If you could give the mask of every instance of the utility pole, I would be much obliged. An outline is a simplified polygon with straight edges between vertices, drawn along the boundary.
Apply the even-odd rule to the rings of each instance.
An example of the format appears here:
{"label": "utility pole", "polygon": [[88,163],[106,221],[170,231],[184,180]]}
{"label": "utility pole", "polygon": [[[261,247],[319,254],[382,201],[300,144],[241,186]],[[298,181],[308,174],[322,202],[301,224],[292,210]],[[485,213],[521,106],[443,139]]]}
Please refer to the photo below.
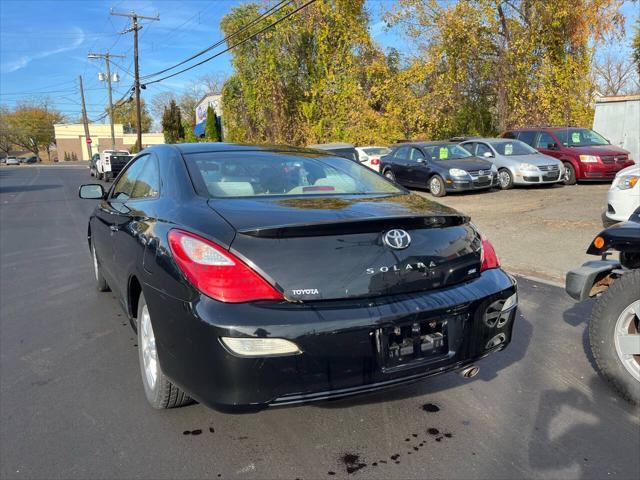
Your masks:
{"label": "utility pole", "polygon": [[108,92],[109,102],[109,115],[110,119],[111,139],[111,144],[112,150],[116,150],[115,143],[114,121],[113,116],[113,108],[112,89],[111,82],[112,80],[110,68],[110,58],[125,58],[125,55],[119,55],[111,54],[107,51],[106,53],[89,53],[88,56],[89,59],[95,59],[102,58],[105,60]]}
{"label": "utility pole", "polygon": [[142,150],[142,130],[141,111],[140,90],[141,88],[139,76],[138,45],[138,31],[143,27],[138,23],[138,19],[142,19],[154,21],[159,21],[159,14],[153,17],[139,15],[133,11],[130,13],[122,13],[111,11],[111,15],[127,17],[132,19],[132,26],[121,33],[124,33],[134,32],[134,86],[136,106],[137,139],[138,148]]}
{"label": "utility pole", "polygon": [[82,112],[82,116],[84,127],[86,143],[88,151],[89,156],[89,160],[91,160],[92,154],[92,150],[91,139],[89,131],[88,121],[87,117],[85,101],[83,86],[83,80],[81,74],[79,77],[79,83],[81,98]]}

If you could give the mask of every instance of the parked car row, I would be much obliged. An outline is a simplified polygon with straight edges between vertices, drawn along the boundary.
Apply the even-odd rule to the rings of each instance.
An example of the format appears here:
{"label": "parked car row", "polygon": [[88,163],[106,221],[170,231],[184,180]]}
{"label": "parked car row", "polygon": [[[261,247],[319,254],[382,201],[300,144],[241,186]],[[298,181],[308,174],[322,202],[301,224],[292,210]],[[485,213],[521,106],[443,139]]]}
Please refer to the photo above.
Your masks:
{"label": "parked car row", "polygon": [[[495,188],[510,189],[516,185],[575,184],[579,180],[613,180],[618,172],[635,164],[627,151],[612,145],[602,136],[590,129],[570,127],[540,127],[509,130],[500,138],[456,137],[449,141],[423,142],[402,142],[390,147],[372,146],[358,147],[348,144],[330,144],[312,145],[308,147],[322,149],[359,162],[404,186],[426,188],[435,196],[442,196],[449,192]],[[624,177],[622,183],[614,182],[623,190],[627,182],[635,182]],[[609,213],[615,217],[615,208],[609,203]],[[624,208],[620,218],[627,215],[629,207]],[[612,187],[613,196],[619,192]],[[629,183],[629,189],[636,185]]]}
{"label": "parked car row", "polygon": [[17,157],[15,156],[8,156],[1,159],[1,162],[7,165],[19,165],[23,163],[27,163],[28,164],[40,162],[42,160],[37,156]]}

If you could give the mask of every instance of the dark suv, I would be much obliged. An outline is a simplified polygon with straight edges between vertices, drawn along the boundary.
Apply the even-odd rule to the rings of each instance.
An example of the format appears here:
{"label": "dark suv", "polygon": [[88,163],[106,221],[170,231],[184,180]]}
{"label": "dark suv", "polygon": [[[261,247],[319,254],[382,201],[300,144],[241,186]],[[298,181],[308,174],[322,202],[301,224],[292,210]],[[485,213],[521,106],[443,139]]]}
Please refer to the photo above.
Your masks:
{"label": "dark suv", "polygon": [[579,180],[606,180],[613,179],[618,171],[635,163],[629,156],[629,152],[621,148],[611,145],[609,141],[593,130],[575,127],[530,127],[519,129],[510,130],[504,133],[503,137],[517,139],[524,142],[543,153],[561,160],[565,166],[566,174],[565,184],[574,185]]}

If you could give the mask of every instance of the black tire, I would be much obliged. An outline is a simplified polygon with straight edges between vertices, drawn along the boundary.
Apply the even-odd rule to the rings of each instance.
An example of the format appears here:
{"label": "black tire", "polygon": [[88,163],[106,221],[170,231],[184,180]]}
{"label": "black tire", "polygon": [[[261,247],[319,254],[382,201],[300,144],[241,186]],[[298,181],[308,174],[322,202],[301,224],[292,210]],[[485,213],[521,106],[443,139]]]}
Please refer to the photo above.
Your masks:
{"label": "black tire", "polygon": [[386,169],[383,174],[384,177],[391,181],[395,183],[396,181],[395,176],[393,173],[390,169]]}
{"label": "black tire", "polygon": [[91,241],[91,250],[92,258],[94,269],[94,274],[96,282],[96,287],[99,292],[107,292],[111,290],[105,279],[102,273],[100,263],[98,260],[93,243]]}
{"label": "black tire", "polygon": [[[148,309],[146,301],[143,294],[141,294],[138,303],[138,310],[137,314],[138,326],[138,352],[139,362],[143,386],[146,398],[152,407],[156,409],[168,409],[181,407],[193,403],[193,400],[183,391],[169,380],[163,372],[156,351],[155,355],[156,361],[156,375],[154,383],[151,384],[145,369],[143,346],[143,311],[148,315]],[[149,315],[149,326],[152,336],[153,334],[152,323]]]}
{"label": "black tire", "polygon": [[99,172],[97,172],[96,177],[97,175],[98,180],[102,180],[103,178],[103,174]]}
{"label": "black tire", "polygon": [[445,184],[443,180],[439,175],[435,175],[429,179],[428,187],[431,194],[435,197],[442,197],[446,195]]}
{"label": "black tire", "polygon": [[[514,181],[513,176],[509,170],[505,168],[501,168],[498,173],[499,177],[499,187],[503,190],[507,190],[512,189],[514,185]],[[502,177],[506,180],[503,184]],[[508,176],[508,181],[507,179]]]}
{"label": "black tire", "polygon": [[563,162],[566,171],[565,176],[564,184],[567,185],[575,185],[577,182],[576,174],[575,169],[571,163],[569,162]]}
{"label": "black tire", "polygon": [[[617,279],[598,300],[593,309],[592,316],[589,326],[589,340],[592,353],[601,374],[623,398],[636,405],[640,405],[640,384],[625,367],[617,352],[615,344],[615,337],[616,323],[625,309],[640,299],[640,270],[634,270]],[[635,317],[635,332],[640,331],[639,319]],[[638,356],[634,355],[635,361],[640,362]]]}

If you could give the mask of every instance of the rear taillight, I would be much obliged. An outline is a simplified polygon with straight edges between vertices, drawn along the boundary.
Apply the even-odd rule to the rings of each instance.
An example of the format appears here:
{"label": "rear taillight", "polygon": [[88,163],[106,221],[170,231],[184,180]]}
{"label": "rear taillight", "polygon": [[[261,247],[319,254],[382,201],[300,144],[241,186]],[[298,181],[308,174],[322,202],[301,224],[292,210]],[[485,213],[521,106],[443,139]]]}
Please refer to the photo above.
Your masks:
{"label": "rear taillight", "polygon": [[210,241],[193,234],[180,230],[170,230],[168,237],[170,247],[177,264],[188,280],[194,287],[207,296],[223,302],[236,303],[260,300],[282,300],[284,296],[256,272],[234,255],[228,251]]}
{"label": "rear taillight", "polygon": [[494,248],[488,239],[482,238],[481,259],[481,271],[483,271],[500,267],[500,263]]}
{"label": "rear taillight", "polygon": [[379,165],[380,163],[380,159],[378,158],[372,158],[370,161],[371,164],[374,165]]}

